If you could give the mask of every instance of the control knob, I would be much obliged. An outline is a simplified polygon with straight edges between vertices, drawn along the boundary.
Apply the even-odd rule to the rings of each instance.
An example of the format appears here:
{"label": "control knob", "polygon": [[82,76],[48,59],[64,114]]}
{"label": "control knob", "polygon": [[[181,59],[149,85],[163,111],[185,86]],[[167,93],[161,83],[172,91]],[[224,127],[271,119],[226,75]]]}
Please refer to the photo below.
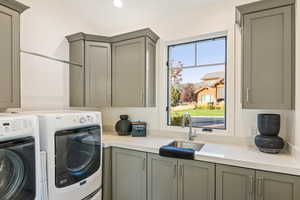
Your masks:
{"label": "control knob", "polygon": [[88,120],[84,117],[81,117],[79,120],[80,123],[86,123],[87,121]]}

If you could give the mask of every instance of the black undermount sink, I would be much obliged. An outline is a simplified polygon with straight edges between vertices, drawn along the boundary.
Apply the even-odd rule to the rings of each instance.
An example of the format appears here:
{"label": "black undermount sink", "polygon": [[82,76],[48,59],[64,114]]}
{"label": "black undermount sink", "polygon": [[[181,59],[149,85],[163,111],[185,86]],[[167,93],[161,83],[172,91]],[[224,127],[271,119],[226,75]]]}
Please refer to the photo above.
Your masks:
{"label": "black undermount sink", "polygon": [[204,144],[187,141],[175,141],[167,145],[161,147],[159,151],[159,155],[162,156],[175,158],[188,159],[194,159],[195,153],[196,152],[200,151],[203,148]]}
{"label": "black undermount sink", "polygon": [[189,142],[185,141],[175,141],[173,142],[168,145],[173,146],[178,148],[193,149],[195,151],[199,151],[203,148],[204,144],[200,143]]}

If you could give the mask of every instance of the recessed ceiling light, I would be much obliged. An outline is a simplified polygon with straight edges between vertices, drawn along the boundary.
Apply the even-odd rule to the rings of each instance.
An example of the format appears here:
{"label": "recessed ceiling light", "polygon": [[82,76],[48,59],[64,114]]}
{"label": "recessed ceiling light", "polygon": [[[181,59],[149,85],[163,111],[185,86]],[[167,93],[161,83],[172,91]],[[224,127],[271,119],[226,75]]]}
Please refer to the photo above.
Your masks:
{"label": "recessed ceiling light", "polygon": [[113,0],[114,6],[118,8],[120,8],[124,5],[123,4],[122,0]]}

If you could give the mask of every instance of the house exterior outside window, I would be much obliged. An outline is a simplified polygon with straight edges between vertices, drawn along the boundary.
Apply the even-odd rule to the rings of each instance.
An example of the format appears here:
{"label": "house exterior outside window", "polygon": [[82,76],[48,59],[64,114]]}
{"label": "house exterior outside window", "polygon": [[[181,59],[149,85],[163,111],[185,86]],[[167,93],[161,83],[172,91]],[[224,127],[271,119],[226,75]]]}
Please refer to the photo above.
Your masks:
{"label": "house exterior outside window", "polygon": [[168,110],[168,126],[180,126],[182,121],[182,115],[187,112],[192,115],[193,126],[199,128],[222,129],[226,129],[226,77],[227,37],[225,36],[180,44],[168,45]]}

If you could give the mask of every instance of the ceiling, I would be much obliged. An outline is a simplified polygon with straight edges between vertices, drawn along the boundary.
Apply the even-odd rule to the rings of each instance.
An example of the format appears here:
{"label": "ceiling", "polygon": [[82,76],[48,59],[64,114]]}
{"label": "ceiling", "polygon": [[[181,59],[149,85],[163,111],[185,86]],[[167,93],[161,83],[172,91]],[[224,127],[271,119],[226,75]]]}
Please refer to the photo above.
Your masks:
{"label": "ceiling", "polygon": [[113,0],[63,0],[63,2],[68,9],[94,27],[98,34],[102,34],[108,36],[136,29],[147,27],[153,28],[157,24],[163,21],[165,22],[175,16],[184,16],[184,15],[194,11],[198,12],[206,6],[215,4],[219,2],[227,0],[123,0],[123,8],[117,8],[113,6]]}

